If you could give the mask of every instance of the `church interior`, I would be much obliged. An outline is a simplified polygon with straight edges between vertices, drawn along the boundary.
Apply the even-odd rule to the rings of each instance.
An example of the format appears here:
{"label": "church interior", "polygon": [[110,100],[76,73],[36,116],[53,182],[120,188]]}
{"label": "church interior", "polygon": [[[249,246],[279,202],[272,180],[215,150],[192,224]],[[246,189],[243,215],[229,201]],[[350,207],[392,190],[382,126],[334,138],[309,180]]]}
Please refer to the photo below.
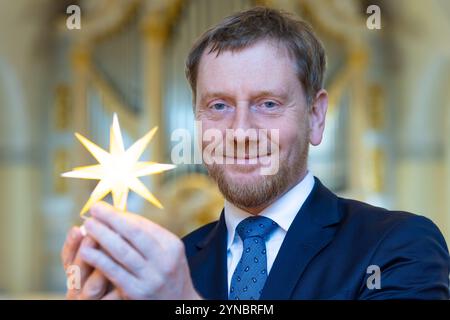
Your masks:
{"label": "church interior", "polygon": [[[78,213],[95,185],[95,181],[63,179],[60,174],[82,164],[95,164],[94,160],[72,134],[77,131],[106,149],[109,142],[109,129],[114,113],[118,114],[126,146],[155,126],[160,128],[142,157],[149,161],[171,163],[172,132],[180,127],[194,134],[191,92],[184,72],[186,55],[194,41],[204,31],[232,13],[256,6],[268,6],[292,12],[310,23],[325,46],[328,64],[324,86],[331,96],[324,139],[321,145],[310,149],[309,169],[337,194],[391,209],[409,211],[433,219],[449,242],[450,236],[450,2],[443,0],[376,0],[226,0],[0,0],[0,204],[0,298],[57,299],[64,297],[66,278],[60,260],[60,251],[69,227],[83,223]],[[128,210],[144,215],[180,236],[218,217],[222,209],[223,199],[217,187],[200,164],[183,164],[168,172],[143,178],[143,182],[165,206],[161,211],[133,193],[129,195]],[[80,28],[68,28],[69,5],[80,7]],[[374,4],[380,9],[380,27],[370,28],[368,7]]]}

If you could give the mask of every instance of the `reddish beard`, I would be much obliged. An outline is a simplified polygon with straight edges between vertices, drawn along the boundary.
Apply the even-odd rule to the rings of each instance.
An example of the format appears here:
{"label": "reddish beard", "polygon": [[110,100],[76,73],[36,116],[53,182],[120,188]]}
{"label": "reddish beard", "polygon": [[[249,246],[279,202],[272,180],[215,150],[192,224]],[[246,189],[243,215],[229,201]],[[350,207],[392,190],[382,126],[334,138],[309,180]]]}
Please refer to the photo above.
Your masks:
{"label": "reddish beard", "polygon": [[220,164],[214,163],[209,165],[205,164],[209,174],[217,183],[220,190],[224,197],[230,202],[243,209],[252,208],[265,208],[296,184],[303,176],[306,171],[308,150],[309,146],[308,141],[304,141],[294,157],[289,163],[286,159],[280,159],[280,163],[279,170],[273,175],[262,175],[260,174],[256,177],[245,183],[241,181],[235,181],[226,173],[226,164]]}

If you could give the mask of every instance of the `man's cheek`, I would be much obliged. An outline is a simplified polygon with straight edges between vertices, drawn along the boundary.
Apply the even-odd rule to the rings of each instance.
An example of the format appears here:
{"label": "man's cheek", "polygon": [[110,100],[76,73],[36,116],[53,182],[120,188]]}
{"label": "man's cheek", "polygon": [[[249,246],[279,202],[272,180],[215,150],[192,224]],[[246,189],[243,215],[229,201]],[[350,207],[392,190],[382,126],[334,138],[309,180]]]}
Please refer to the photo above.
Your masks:
{"label": "man's cheek", "polygon": [[263,176],[276,174],[278,172],[279,162],[279,129],[260,129],[258,133],[257,152],[259,156],[256,162],[259,166],[258,174]]}
{"label": "man's cheek", "polygon": [[260,174],[264,176],[272,175],[276,175],[278,173],[280,161],[280,154],[279,145],[274,143],[271,147],[271,151],[270,156],[265,158],[261,160]]}
{"label": "man's cheek", "polygon": [[203,160],[206,165],[219,164],[221,165],[223,163],[224,153],[224,141],[222,132],[219,129],[211,128],[203,131],[202,142],[202,154]]}

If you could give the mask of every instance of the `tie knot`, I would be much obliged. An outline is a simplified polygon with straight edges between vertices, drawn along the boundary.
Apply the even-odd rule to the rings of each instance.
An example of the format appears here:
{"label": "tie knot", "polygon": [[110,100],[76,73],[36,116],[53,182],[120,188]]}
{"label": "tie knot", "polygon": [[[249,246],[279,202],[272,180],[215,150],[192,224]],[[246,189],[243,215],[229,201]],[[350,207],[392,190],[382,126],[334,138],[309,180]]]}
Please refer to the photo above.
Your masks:
{"label": "tie knot", "polygon": [[269,218],[262,216],[257,216],[255,217],[249,217],[240,222],[237,227],[236,230],[242,240],[244,240],[250,237],[259,237],[264,238],[268,237],[273,230],[278,226],[274,221]]}

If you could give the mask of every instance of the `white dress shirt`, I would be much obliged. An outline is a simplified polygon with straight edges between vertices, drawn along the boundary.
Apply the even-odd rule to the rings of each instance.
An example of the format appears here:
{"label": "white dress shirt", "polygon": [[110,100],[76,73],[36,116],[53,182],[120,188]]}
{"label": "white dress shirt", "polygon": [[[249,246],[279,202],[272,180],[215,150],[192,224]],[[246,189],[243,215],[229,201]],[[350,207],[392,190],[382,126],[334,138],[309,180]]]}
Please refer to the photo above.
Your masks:
{"label": "white dress shirt", "polygon": [[[276,222],[278,226],[274,232],[272,232],[266,242],[267,262],[267,273],[269,273],[287,232],[296,215],[299,211],[308,196],[312,190],[314,185],[314,176],[308,171],[305,177],[297,184],[268,207],[263,210],[259,215],[267,217]],[[241,238],[235,231],[238,224],[247,217],[251,217],[252,215],[229,202],[225,201],[224,209],[225,219],[228,234],[227,253],[228,291],[229,289],[233,273],[241,257],[243,249],[243,243]]]}

